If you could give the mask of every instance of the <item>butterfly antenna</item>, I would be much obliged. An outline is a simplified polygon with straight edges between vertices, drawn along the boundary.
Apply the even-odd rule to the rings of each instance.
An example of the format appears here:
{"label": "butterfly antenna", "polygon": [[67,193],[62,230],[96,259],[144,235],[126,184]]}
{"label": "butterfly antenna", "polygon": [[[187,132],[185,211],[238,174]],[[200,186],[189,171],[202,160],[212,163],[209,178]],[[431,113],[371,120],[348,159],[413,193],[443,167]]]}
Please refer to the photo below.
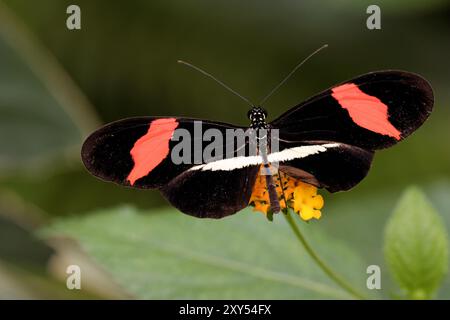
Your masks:
{"label": "butterfly antenna", "polygon": [[248,99],[241,95],[224,83],[218,79],[202,69],[187,62],[180,60],[176,61],[181,64],[185,65],[196,70],[206,76],[212,79],[220,85],[232,93],[240,98],[252,107],[255,105]]}
{"label": "butterfly antenna", "polygon": [[326,44],[316,50],[295,66],[291,72],[276,86],[263,98],[259,104],[261,106],[282,86],[302,65],[312,57],[323,49],[328,47],[328,45]]}

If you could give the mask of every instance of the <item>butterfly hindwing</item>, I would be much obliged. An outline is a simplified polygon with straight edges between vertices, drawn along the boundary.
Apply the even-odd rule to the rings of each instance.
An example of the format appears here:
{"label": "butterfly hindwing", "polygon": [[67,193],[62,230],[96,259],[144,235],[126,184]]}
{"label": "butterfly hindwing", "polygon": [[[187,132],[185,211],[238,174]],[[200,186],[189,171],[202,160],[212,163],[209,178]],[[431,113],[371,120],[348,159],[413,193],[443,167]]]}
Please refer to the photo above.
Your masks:
{"label": "butterfly hindwing", "polygon": [[272,122],[271,126],[280,130],[280,138],[292,141],[312,141],[317,140],[341,142],[370,150],[375,150],[391,146],[409,135],[419,127],[428,117],[432,110],[433,104],[433,94],[432,89],[428,82],[418,75],[402,71],[380,71],[363,75],[335,86],[311,98],[290,110]]}
{"label": "butterfly hindwing", "polygon": [[[375,152],[343,143],[323,142],[310,142],[311,146],[332,146],[327,148],[322,152],[318,152],[305,157],[298,157],[291,160],[280,162],[279,166],[281,171],[288,174],[289,176],[297,178],[305,182],[316,186],[320,188],[324,188],[331,192],[343,191],[348,190],[360,182],[367,174],[370,168],[374,153]],[[291,146],[283,150],[294,150],[291,148],[299,148]]]}
{"label": "butterfly hindwing", "polygon": [[178,176],[160,189],[162,193],[173,206],[185,213],[202,218],[221,218],[233,214],[242,209],[248,206],[249,201],[256,178],[259,170],[259,166],[249,166],[233,170],[227,171],[219,170],[215,171],[189,170]]}

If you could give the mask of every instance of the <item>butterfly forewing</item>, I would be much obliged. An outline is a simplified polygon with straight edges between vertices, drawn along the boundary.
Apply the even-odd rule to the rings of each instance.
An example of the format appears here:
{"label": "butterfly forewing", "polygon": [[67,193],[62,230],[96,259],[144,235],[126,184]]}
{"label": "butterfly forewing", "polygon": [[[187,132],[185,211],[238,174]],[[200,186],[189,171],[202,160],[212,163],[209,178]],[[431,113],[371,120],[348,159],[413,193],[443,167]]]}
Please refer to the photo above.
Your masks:
{"label": "butterfly forewing", "polygon": [[[94,175],[105,180],[132,187],[149,189],[162,187],[174,178],[198,163],[204,163],[202,155],[194,156],[197,151],[193,149],[199,144],[201,153],[203,133],[210,129],[219,130],[225,137],[225,129],[239,129],[239,127],[223,123],[194,119],[170,117],[136,117],[113,122],[96,131],[87,138],[82,148],[82,159],[87,169]],[[187,142],[191,148],[187,161],[175,160],[172,156],[173,148],[185,139],[183,138],[173,139],[176,130],[183,130],[188,133],[190,138]]]}
{"label": "butterfly forewing", "polygon": [[411,134],[427,119],[433,109],[433,92],[428,82],[418,75],[402,71],[380,71],[363,75],[335,86],[313,97],[293,108],[272,122],[272,127],[280,129],[280,139],[299,142],[319,140],[341,142],[367,149],[374,150],[389,147]]}

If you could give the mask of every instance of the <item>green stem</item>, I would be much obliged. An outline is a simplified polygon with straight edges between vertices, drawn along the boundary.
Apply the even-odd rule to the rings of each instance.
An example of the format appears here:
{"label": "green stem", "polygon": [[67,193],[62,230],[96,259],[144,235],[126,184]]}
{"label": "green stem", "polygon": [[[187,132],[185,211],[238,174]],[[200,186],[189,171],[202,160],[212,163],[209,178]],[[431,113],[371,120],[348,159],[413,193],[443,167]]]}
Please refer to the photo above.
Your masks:
{"label": "green stem", "polygon": [[284,214],[290,226],[297,238],[310,256],[325,273],[337,284],[342,288],[353,296],[358,299],[365,299],[365,297],[356,290],[347,282],[343,279],[337,274],[328,266],[325,263],[315,252],[309,244],[304,237],[295,221],[292,217],[290,212],[288,211]]}

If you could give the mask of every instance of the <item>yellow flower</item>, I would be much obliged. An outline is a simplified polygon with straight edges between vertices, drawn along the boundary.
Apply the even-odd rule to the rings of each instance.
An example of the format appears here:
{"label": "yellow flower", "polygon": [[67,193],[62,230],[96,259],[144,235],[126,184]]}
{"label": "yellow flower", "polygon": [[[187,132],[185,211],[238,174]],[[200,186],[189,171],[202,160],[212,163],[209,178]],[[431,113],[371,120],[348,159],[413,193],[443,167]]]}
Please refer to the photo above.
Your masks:
{"label": "yellow flower", "polygon": [[323,197],[317,194],[317,188],[313,186],[304,183],[300,183],[294,190],[293,202],[294,206],[293,207],[295,212],[298,213],[303,220],[307,221],[313,218],[319,219],[321,216],[320,208],[321,210],[324,204]]}
{"label": "yellow flower", "polygon": [[323,197],[320,195],[316,195],[312,197],[305,200],[305,204],[316,209],[320,209],[319,210],[323,208],[324,202]]}
{"label": "yellow flower", "polygon": [[[272,177],[275,184],[281,209],[286,209],[286,206],[292,208],[303,220],[308,221],[312,219],[320,219],[324,201],[322,196],[317,194],[317,188],[313,186],[291,177],[286,174],[280,172],[279,174]],[[254,207],[253,211],[259,211],[267,215],[270,210],[270,203],[265,176],[259,175],[256,180],[250,200],[248,204]],[[281,185],[282,181],[283,188]]]}
{"label": "yellow flower", "polygon": [[254,189],[249,202],[252,203],[252,202],[255,203],[261,201],[265,201],[265,202],[269,201],[269,198],[268,193],[266,190],[262,189]]}

